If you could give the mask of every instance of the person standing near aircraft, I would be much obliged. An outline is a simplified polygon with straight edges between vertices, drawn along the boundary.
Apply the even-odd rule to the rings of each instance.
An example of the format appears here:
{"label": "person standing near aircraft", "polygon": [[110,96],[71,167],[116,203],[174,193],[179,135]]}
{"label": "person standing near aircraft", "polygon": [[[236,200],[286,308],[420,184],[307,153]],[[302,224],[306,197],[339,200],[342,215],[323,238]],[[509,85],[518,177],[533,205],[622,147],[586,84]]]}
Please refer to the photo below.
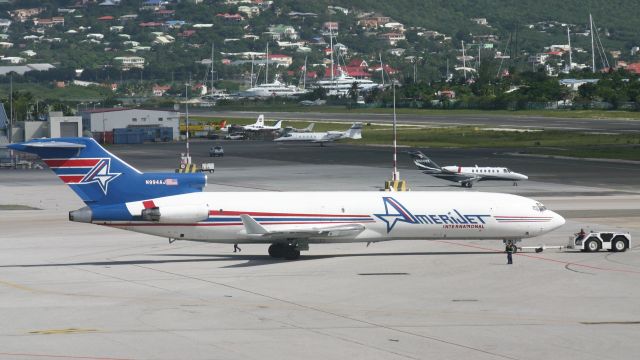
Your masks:
{"label": "person standing near aircraft", "polygon": [[234,253],[237,252],[241,252],[241,248],[239,247],[237,243],[234,243]]}
{"label": "person standing near aircraft", "polygon": [[513,264],[512,254],[516,251],[516,248],[512,241],[508,241],[506,246],[505,250],[507,254],[507,264]]}

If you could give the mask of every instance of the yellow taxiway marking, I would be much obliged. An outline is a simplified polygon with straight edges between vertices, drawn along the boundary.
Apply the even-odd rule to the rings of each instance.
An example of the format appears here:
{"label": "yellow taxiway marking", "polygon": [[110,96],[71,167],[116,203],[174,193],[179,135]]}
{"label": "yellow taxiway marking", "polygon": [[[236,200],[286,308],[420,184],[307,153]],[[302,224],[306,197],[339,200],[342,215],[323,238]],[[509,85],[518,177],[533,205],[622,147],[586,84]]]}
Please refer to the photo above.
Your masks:
{"label": "yellow taxiway marking", "polygon": [[51,329],[39,330],[29,331],[29,334],[50,335],[51,334],[68,334],[83,333],[96,332],[99,330],[95,329],[86,329],[72,328],[68,328],[66,329]]}

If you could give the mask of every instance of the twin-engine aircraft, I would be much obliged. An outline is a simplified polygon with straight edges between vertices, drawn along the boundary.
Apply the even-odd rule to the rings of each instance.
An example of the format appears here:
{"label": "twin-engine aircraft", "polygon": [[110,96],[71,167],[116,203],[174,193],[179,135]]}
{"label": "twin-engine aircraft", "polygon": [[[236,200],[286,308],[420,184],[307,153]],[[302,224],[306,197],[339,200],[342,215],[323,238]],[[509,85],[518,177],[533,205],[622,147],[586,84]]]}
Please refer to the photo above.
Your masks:
{"label": "twin-engine aircraft", "polygon": [[458,182],[463,187],[471,188],[475,182],[492,180],[493,181],[512,181],[514,185],[517,185],[517,181],[529,179],[526,175],[514,172],[505,167],[472,167],[464,167],[456,165],[441,167],[421,152],[419,151],[410,151],[409,153],[418,169],[422,170],[426,174],[449,181]]}
{"label": "twin-engine aircraft", "polygon": [[362,139],[362,123],[353,123],[351,127],[345,131],[308,132],[288,132],[273,140],[276,142],[308,142],[324,144],[325,143],[347,138],[354,139]]}
{"label": "twin-engine aircraft", "polygon": [[11,149],[36,154],[83,200],[86,206],[68,213],[71,221],[90,223],[164,237],[172,240],[187,240],[217,243],[247,243],[268,245],[268,254],[274,258],[297,259],[301,250],[308,250],[309,244],[326,243],[375,242],[393,240],[467,239],[519,240],[544,234],[564,225],[565,219],[535,200],[510,194],[474,192],[339,192],[202,192],[207,182],[204,173],[142,173],[106,150],[91,138],[59,138],[54,139],[37,139],[24,143],[8,145]]}

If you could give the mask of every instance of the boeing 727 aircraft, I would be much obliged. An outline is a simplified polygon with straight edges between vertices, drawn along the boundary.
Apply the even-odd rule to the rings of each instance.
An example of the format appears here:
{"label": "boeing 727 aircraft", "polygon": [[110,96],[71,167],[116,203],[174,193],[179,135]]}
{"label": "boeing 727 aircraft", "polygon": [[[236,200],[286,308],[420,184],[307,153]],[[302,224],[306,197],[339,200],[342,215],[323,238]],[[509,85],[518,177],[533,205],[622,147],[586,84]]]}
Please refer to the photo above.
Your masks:
{"label": "boeing 727 aircraft", "polygon": [[11,149],[36,154],[86,203],[85,207],[69,212],[70,221],[90,223],[164,237],[172,240],[187,240],[217,243],[248,243],[269,245],[269,254],[276,258],[295,259],[313,243],[374,242],[392,240],[470,239],[518,240],[544,234],[563,225],[566,220],[535,200],[510,194],[472,192],[403,192],[391,193],[375,191],[361,192],[202,192],[207,180],[204,173],[142,173],[107,151],[91,138],[59,138],[54,139],[35,139],[25,143],[8,145]]}
{"label": "boeing 727 aircraft", "polygon": [[514,172],[504,167],[472,167],[464,167],[455,165],[442,167],[439,166],[420,151],[411,151],[409,153],[418,169],[423,170],[423,173],[439,178],[460,183],[462,187],[466,187],[471,188],[474,182],[491,180],[498,181],[512,181],[516,185],[517,181],[529,179],[526,175]]}
{"label": "boeing 727 aircraft", "polygon": [[336,140],[348,138],[355,139],[361,139],[362,123],[354,123],[348,130],[344,131],[311,132],[306,132],[302,133],[296,132],[288,132],[273,140],[276,142],[310,142],[323,144],[327,142],[331,142]]}

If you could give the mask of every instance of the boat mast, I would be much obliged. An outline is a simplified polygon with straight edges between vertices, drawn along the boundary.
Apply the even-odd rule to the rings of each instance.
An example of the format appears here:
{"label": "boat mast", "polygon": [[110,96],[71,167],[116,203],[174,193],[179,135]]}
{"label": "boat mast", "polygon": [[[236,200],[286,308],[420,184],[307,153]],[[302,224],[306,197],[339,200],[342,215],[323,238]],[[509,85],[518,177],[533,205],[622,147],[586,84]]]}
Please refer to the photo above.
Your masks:
{"label": "boat mast", "polygon": [[268,83],[268,75],[269,57],[269,46],[267,41],[266,52],[266,66],[265,79],[265,83]]}
{"label": "boat mast", "polygon": [[464,46],[464,41],[461,41],[462,47],[462,52],[463,64],[464,78],[466,83],[467,77],[467,75],[466,70],[467,72],[466,65],[465,51]]}
{"label": "boat mast", "polygon": [[595,54],[594,39],[594,35],[593,22],[591,13],[589,14],[590,28],[591,41],[592,59],[592,72],[594,73],[596,72],[595,63]]}
{"label": "boat mast", "polygon": [[251,71],[250,84],[250,88],[254,87],[254,54],[252,54],[251,57]]}
{"label": "boat mast", "polygon": [[568,71],[571,71],[572,69],[572,52],[570,36],[570,30],[568,25],[567,28],[567,32],[569,51],[569,62]]}
{"label": "boat mast", "polygon": [[211,57],[211,95],[213,95],[214,91],[214,77],[213,79],[214,73],[214,51],[215,47],[214,42],[212,42]]}
{"label": "boat mast", "polygon": [[330,33],[330,54],[331,72],[331,79],[333,82],[334,78],[334,70],[333,51],[333,40],[332,31],[331,27],[329,27]]}
{"label": "boat mast", "polygon": [[306,89],[306,84],[307,66],[307,57],[309,56],[305,56],[305,59],[303,73],[303,89]]}
{"label": "boat mast", "polygon": [[381,53],[379,53],[379,58],[381,69],[382,85],[383,89],[384,87],[384,68],[381,56]]}

